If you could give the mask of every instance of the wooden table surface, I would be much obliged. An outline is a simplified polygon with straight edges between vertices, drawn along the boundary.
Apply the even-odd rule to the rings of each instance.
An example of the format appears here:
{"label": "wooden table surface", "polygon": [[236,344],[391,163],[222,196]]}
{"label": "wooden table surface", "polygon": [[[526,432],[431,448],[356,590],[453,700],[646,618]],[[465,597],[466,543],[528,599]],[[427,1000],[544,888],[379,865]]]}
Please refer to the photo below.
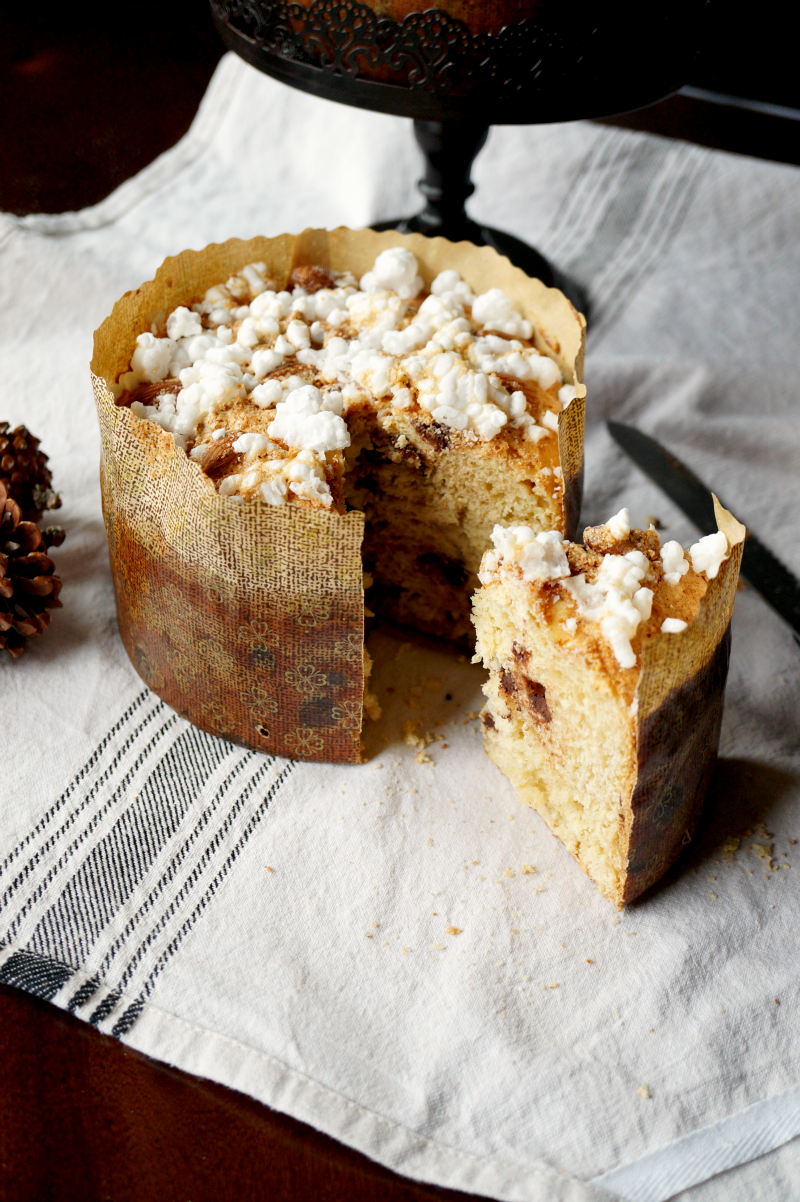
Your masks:
{"label": "wooden table surface", "polygon": [[240,1093],[170,1068],[132,1050],[63,1011],[8,986],[0,985],[0,1199],[4,1202],[273,1202],[477,1202],[474,1196],[410,1182],[297,1121],[273,1111]]}
{"label": "wooden table surface", "polygon": [[[0,983],[0,1202],[245,1202],[313,1200],[317,1202],[441,1202],[475,1197],[407,1181],[304,1125],[231,1090],[153,1062],[45,1002]],[[19,214],[66,211],[94,204],[174,143],[187,131],[221,52],[204,0],[119,0],[112,18],[96,0],[86,0],[79,13],[6,6],[0,21],[0,210]],[[791,117],[682,95],[614,120],[616,124],[787,163],[800,164],[800,123]],[[727,90],[737,50],[698,84]],[[749,95],[758,97],[763,81],[751,78]],[[786,94],[771,98],[786,105]]]}

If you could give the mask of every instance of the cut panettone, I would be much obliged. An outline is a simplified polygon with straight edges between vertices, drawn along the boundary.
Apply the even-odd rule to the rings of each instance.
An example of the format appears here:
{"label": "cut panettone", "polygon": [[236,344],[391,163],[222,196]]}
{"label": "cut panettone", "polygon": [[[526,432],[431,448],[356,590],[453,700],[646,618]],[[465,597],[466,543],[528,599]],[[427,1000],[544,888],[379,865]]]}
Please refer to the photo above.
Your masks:
{"label": "cut panettone", "polygon": [[585,322],[561,293],[529,278],[489,248],[375,231],[310,231],[298,236],[230,242],[166,260],[153,281],[122,297],[96,334],[92,371],[103,445],[101,480],[121,636],[139,673],[170,705],[205,729],[277,754],[313,760],[358,761],[363,714],[378,712],[365,686],[370,664],[364,648],[365,580],[369,609],[458,643],[474,640],[468,603],[494,524],[515,522],[571,534],[578,521],[582,481],[585,390],[581,380]]}
{"label": "cut panettone", "polygon": [[521,801],[537,810],[606,897],[619,908],[637,897],[665,872],[694,833],[717,750],[730,645],[730,623],[745,529],[717,504],[718,533],[700,539],[687,553],[674,541],[661,545],[656,530],[630,530],[627,509],[603,526],[585,529],[583,546],[526,527],[497,527],[480,571],[481,587],[473,600],[478,654],[490,673],[482,717],[487,752],[513,784]]}
{"label": "cut panettone", "polygon": [[567,533],[577,517],[577,503],[565,499],[558,441],[558,417],[576,397],[574,373],[565,374],[534,325],[499,287],[477,294],[453,267],[438,273],[425,287],[414,252],[394,245],[382,251],[361,279],[312,264],[294,268],[288,281],[278,280],[266,262],[253,262],[138,336],[130,367],[117,381],[118,403],[167,430],[229,500],[345,512],[356,509],[366,515],[364,561],[374,580],[370,608],[452,641],[472,641],[470,602],[481,558],[495,523],[520,522]]}

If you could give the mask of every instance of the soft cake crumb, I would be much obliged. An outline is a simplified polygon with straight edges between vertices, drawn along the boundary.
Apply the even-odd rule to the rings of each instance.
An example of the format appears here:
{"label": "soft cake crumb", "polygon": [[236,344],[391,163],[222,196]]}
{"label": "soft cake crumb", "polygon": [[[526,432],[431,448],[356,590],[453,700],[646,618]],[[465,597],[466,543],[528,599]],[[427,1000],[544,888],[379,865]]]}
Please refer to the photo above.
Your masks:
{"label": "soft cake crumb", "polygon": [[428,732],[422,732],[422,723],[418,720],[408,720],[403,723],[403,740],[407,745],[423,749],[431,744],[434,740],[434,736]]}
{"label": "soft cake crumb", "polygon": [[750,849],[752,853],[763,860],[767,869],[768,870],[774,867],[773,857],[774,845],[770,844],[765,844],[753,843]]}
{"label": "soft cake crumb", "polygon": [[737,851],[741,843],[741,837],[730,836],[725,839],[720,848],[723,861],[731,862],[735,860]]}

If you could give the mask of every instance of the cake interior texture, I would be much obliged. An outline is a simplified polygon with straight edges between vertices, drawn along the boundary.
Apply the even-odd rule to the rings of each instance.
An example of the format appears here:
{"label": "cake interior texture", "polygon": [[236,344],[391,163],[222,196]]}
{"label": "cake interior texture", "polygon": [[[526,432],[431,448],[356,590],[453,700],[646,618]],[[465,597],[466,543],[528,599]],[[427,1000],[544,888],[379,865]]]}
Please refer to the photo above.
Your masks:
{"label": "cake interior texture", "polygon": [[558,450],[555,438],[535,448],[517,439],[496,440],[491,444],[471,444],[455,438],[446,428],[400,413],[377,413],[369,406],[350,418],[351,446],[346,454],[343,486],[345,505],[365,513],[364,563],[374,582],[367,595],[370,608],[391,619],[457,643],[472,644],[471,597],[479,583],[477,573],[494,526],[523,520],[541,530],[562,522],[558,493],[552,491],[552,469],[558,467]]}
{"label": "cake interior texture", "polygon": [[626,805],[635,782],[635,724],[627,705],[596,661],[567,655],[558,628],[537,620],[519,591],[502,587],[493,594],[490,606],[482,597],[476,601],[482,654],[492,665],[486,691],[488,703],[482,715],[487,753],[514,785],[521,801],[539,812],[554,833],[609,898],[619,895],[625,874],[630,818]]}
{"label": "cake interior texture", "polygon": [[[473,601],[478,651],[489,674],[482,717],[486,751],[515,787],[519,800],[535,809],[608,899],[621,908],[668,867],[676,847],[688,840],[716,752],[728,648],[723,633],[711,639],[703,666],[697,671],[677,668],[674,684],[658,710],[656,740],[643,736],[638,717],[644,651],[689,649],[708,589],[716,590],[722,551],[731,554],[723,533],[716,534],[719,555],[709,560],[707,539],[694,546],[686,559],[678,543],[661,544],[656,531],[629,530],[626,510],[607,526],[586,529],[583,546],[528,531],[495,531],[496,550],[485,557],[480,574],[482,586]],[[634,875],[635,847],[652,843],[654,823],[662,822],[660,863],[651,856],[647,866]]]}

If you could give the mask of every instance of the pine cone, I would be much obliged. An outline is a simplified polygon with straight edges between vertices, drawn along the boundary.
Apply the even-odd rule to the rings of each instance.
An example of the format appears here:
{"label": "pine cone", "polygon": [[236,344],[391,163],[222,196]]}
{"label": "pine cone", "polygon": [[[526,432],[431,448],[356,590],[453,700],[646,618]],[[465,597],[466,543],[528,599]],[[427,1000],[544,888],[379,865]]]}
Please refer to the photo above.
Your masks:
{"label": "pine cone", "polygon": [[22,653],[27,638],[43,632],[50,622],[50,609],[62,607],[59,597],[62,581],[54,574],[54,562],[43,552],[53,545],[60,545],[64,538],[64,531],[56,526],[42,532],[34,522],[23,520],[20,505],[9,493],[6,483],[0,478],[0,649],[5,648],[15,659]]}
{"label": "pine cone", "polygon": [[40,442],[22,425],[10,431],[8,422],[1,421],[0,426],[0,484],[4,484],[9,495],[15,499],[21,508],[23,520],[36,522],[44,511],[61,507],[61,498],[52,490],[52,477],[47,465],[48,456],[38,449]]}

